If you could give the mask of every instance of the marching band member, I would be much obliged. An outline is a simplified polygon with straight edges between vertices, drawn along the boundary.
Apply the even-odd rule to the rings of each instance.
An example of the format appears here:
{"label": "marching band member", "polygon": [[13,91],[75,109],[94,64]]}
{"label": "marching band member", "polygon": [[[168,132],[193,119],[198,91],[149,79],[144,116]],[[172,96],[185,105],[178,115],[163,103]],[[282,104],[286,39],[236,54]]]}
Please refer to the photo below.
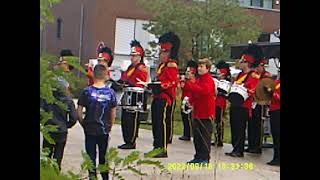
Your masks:
{"label": "marching band member", "polygon": [[178,52],[180,44],[180,40],[177,35],[172,32],[168,32],[160,36],[159,40],[160,46],[160,63],[157,70],[157,80],[161,82],[159,93],[153,95],[153,99],[151,107],[152,119],[152,129],[154,142],[153,143],[154,149],[162,148],[162,152],[154,156],[154,157],[158,158],[167,157],[167,146],[170,140],[170,136],[172,136],[172,129],[173,114],[176,96],[176,88],[178,84],[178,65],[177,67]]}
{"label": "marching band member", "polygon": [[212,122],[215,117],[215,85],[214,81],[211,76],[210,71],[212,63],[208,58],[199,60],[198,65],[198,76],[195,83],[187,81],[185,85],[185,89],[192,92],[191,96],[190,103],[193,107],[193,119],[192,123],[193,135],[193,140],[195,148],[196,153],[193,160],[192,160],[187,163],[208,163],[210,159],[211,143],[211,138],[213,130]]}
{"label": "marching band member", "polygon": [[[146,82],[147,80],[147,70],[145,65],[143,61],[144,55],[144,51],[142,47],[138,41],[134,40],[133,40],[130,45],[131,45],[131,63],[127,69],[122,75],[121,79],[120,80],[133,87],[139,87],[143,88],[144,86],[140,84],[136,84],[140,81]],[[139,122],[139,117],[141,113],[137,111],[132,111],[122,108],[121,119],[121,126],[123,137],[125,144],[118,146],[118,148],[123,149],[135,149],[136,145],[136,140],[139,128],[140,123]]]}
{"label": "marching band member", "polygon": [[[226,108],[226,96],[218,91],[217,97],[215,101],[216,105],[215,107],[216,119],[216,124],[217,134],[215,134],[215,142],[210,143],[213,145],[217,145],[218,147],[222,147],[223,145],[224,124],[223,118]],[[230,82],[231,80],[231,75],[230,71],[229,66],[230,65],[225,62],[226,61],[220,60],[216,66],[218,73],[218,80],[226,80]]]}
{"label": "marching band member", "polygon": [[231,102],[230,109],[230,117],[231,133],[233,149],[232,152],[226,153],[224,154],[234,157],[243,157],[244,148],[245,140],[245,136],[246,122],[249,121],[252,115],[252,101],[255,89],[260,78],[258,74],[253,70],[259,65],[259,60],[262,56],[262,50],[256,45],[250,44],[248,48],[244,51],[242,57],[240,61],[240,68],[242,71],[238,75],[234,83],[241,85],[242,83],[247,90],[249,95],[249,96],[243,103],[242,105],[238,106]]}
{"label": "marching band member", "polygon": [[[195,80],[197,72],[197,62],[190,60],[187,65],[186,75],[184,76],[188,77],[183,79],[180,81],[180,86],[182,91],[181,102],[183,102],[186,97],[190,99],[191,95],[192,92],[185,89],[185,85],[186,81],[196,82],[195,81]],[[190,141],[191,137],[192,125],[191,126],[192,120],[192,111],[188,113],[183,112],[182,106],[181,108],[181,115],[183,123],[183,136],[179,137],[179,140]]]}
{"label": "marching band member", "polygon": [[273,141],[273,148],[274,150],[273,159],[269,162],[266,164],[272,165],[276,165],[280,166],[280,73],[279,71],[279,76],[277,80],[275,82],[275,90],[272,97],[270,107],[270,111],[269,109],[270,115],[271,130]]}
{"label": "marching band member", "polygon": [[[97,50],[97,54],[98,64],[103,64],[107,69],[107,74],[109,78],[110,74],[109,68],[112,64],[113,60],[113,54],[110,48],[106,46],[100,46]],[[89,64],[90,65],[85,65],[88,66],[87,72],[88,82],[88,86],[91,86],[93,83],[93,69],[94,67]]]}
{"label": "marching band member", "polygon": [[[252,118],[248,123],[248,148],[244,151],[250,153],[261,154],[262,152],[262,147],[263,133],[264,135],[263,128],[262,118],[263,116],[262,112],[266,111],[266,105],[260,105],[253,101],[252,108]],[[261,80],[264,78],[270,78],[272,77],[271,73],[266,71],[264,67],[266,63],[266,60],[262,57],[259,62],[260,62],[256,70],[259,75]]]}

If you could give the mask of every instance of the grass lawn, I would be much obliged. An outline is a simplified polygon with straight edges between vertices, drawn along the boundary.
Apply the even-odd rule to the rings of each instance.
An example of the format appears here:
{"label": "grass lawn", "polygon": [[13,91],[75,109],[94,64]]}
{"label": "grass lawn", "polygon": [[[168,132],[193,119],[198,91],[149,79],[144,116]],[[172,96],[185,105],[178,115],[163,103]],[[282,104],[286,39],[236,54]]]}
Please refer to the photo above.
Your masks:
{"label": "grass lawn", "polygon": [[[177,90],[177,97],[178,97],[174,114],[174,115],[173,134],[178,135],[180,135],[179,136],[183,134],[183,124],[180,112],[181,101],[180,100],[181,94],[180,90]],[[224,116],[224,143],[230,143],[231,145],[231,134],[229,118],[229,105],[227,102],[227,109]],[[152,130],[152,126],[149,124],[140,124],[140,128],[150,130]],[[116,124],[120,124],[120,118],[119,116],[116,120]],[[272,142],[272,137],[270,136],[271,137],[267,139],[267,142]]]}

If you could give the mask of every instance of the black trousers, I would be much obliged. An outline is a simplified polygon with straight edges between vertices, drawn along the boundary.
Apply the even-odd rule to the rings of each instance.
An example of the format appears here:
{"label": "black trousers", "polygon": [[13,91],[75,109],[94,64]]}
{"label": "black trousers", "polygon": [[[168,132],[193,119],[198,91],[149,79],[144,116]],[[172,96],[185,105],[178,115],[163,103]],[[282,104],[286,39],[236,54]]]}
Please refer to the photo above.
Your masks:
{"label": "black trousers", "polygon": [[43,149],[46,148],[48,148],[50,152],[49,153],[49,157],[57,160],[58,166],[59,166],[59,170],[61,170],[61,164],[64,152],[64,150],[67,138],[67,134],[65,133],[61,133],[63,134],[51,134],[52,139],[54,140],[55,144],[50,144],[44,137],[43,140]]}
{"label": "black trousers", "polygon": [[121,120],[121,126],[123,138],[125,143],[128,144],[135,144],[139,129],[139,127],[140,123],[139,118],[141,114],[140,112],[136,112],[125,110],[127,109],[122,109]]}
{"label": "black trousers", "polygon": [[230,116],[231,136],[231,140],[233,148],[233,152],[242,153],[244,152],[245,136],[246,122],[248,121],[249,117],[248,113],[248,109],[247,109],[243,107],[235,106],[231,106],[230,109]]}
{"label": "black trousers", "polygon": [[223,143],[224,128],[224,124],[223,117],[224,112],[221,107],[216,106],[216,114],[215,127],[217,131],[215,135],[214,133],[215,139],[215,143]]}
{"label": "black trousers", "polygon": [[[96,136],[90,135],[85,135],[85,147],[86,151],[94,165],[94,169],[91,171],[89,171],[89,179],[93,178],[91,177],[96,177],[96,156],[97,154],[96,149],[98,145],[99,159],[99,164],[105,164],[106,160],[105,157],[108,145],[108,135],[100,135]],[[107,180],[108,178],[108,172],[102,172],[101,175],[103,180]]]}
{"label": "black trousers", "polygon": [[171,144],[172,140],[173,134],[174,114],[176,104],[176,100],[175,102],[174,100],[170,106],[168,105],[167,117],[171,118],[170,119],[170,121],[169,128],[170,128],[169,141]]}
{"label": "black trousers", "polygon": [[280,160],[280,110],[275,110],[277,111],[270,111],[270,117],[271,131],[273,140],[274,154],[273,159],[276,160]]}
{"label": "black trousers", "polygon": [[192,112],[191,112],[188,114],[184,113],[181,109],[181,115],[183,123],[183,136],[189,137],[190,139],[192,132],[191,134],[192,128]]}
{"label": "black trousers", "polygon": [[208,119],[193,119],[192,125],[193,133],[193,140],[196,153],[194,157],[196,159],[206,160],[208,161],[210,160],[211,144],[211,138],[213,130],[212,120]]}
{"label": "black trousers", "polygon": [[165,99],[153,99],[151,107],[152,120],[152,124],[153,140],[154,138],[153,144],[154,148],[163,148],[164,152],[167,152],[167,146],[169,142],[170,138],[171,128],[170,130],[171,124],[170,117],[167,112],[169,111],[169,109],[167,103]]}
{"label": "black trousers", "polygon": [[262,148],[263,129],[262,116],[262,111],[265,110],[265,107],[261,105],[256,105],[256,106],[252,111],[252,117],[248,122],[248,148],[254,150],[261,150]]}

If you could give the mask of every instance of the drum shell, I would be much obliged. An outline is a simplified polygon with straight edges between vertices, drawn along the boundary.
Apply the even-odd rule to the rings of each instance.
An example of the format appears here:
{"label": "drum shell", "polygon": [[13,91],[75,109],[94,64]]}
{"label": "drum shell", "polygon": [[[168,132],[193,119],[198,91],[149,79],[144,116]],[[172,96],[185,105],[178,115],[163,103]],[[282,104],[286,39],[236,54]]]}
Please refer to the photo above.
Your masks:
{"label": "drum shell", "polygon": [[218,89],[218,93],[219,95],[228,96],[229,92],[230,92],[231,86],[230,82],[225,80],[220,80],[218,84],[217,91]]}
{"label": "drum shell", "polygon": [[146,111],[147,109],[147,103],[148,95],[146,91],[144,91],[144,89],[137,87],[126,87],[128,88],[124,88],[123,93],[124,93],[121,99],[121,106],[125,109],[126,109],[134,111]]}

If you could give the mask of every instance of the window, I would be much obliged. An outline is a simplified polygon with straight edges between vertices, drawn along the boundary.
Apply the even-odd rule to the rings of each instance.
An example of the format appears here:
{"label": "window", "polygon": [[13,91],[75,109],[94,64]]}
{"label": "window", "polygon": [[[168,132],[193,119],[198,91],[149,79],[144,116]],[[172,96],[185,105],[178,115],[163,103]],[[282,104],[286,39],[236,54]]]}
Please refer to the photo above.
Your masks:
{"label": "window", "polygon": [[263,7],[263,0],[251,0],[251,6],[259,7]]}
{"label": "window", "polygon": [[141,20],[135,19],[131,19],[117,18],[116,20],[115,41],[115,54],[128,55],[129,55],[130,51],[130,42],[134,39],[135,39],[140,42],[141,45],[145,50],[148,49],[150,50],[150,47],[148,43],[155,40],[157,42],[155,36],[144,30],[143,29],[143,24],[148,23],[148,21]]}
{"label": "window", "polygon": [[61,39],[62,33],[62,22],[61,18],[58,18],[57,21],[57,38],[60,39]]}
{"label": "window", "polygon": [[117,18],[116,21],[115,41],[115,54],[119,54],[128,55],[130,52],[130,43],[134,38],[135,19],[129,19]]}
{"label": "window", "polygon": [[263,8],[270,9],[274,8],[272,6],[273,0],[239,0],[240,6],[249,6]]}

